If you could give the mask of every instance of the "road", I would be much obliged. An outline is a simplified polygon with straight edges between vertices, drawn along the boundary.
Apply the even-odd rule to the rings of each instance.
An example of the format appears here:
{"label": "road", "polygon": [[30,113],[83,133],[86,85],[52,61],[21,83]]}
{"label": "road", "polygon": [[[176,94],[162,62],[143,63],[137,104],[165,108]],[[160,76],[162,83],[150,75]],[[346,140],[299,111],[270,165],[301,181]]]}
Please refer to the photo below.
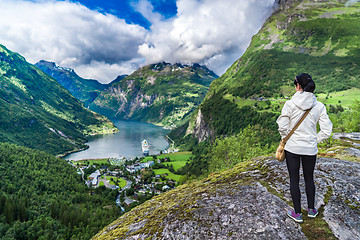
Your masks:
{"label": "road", "polygon": [[84,172],[82,168],[79,168],[82,174],[82,180],[85,181],[84,176]]}
{"label": "road", "polygon": [[132,182],[131,181],[124,178],[122,179],[126,180],[127,183],[126,186],[125,186],[119,191],[120,193],[125,190],[130,188],[132,184]]}
{"label": "road", "polygon": [[[127,183],[125,187],[124,187],[120,190],[118,195],[116,199],[116,203],[119,207],[120,205],[120,196],[123,191],[130,188],[132,184],[132,182],[131,181],[124,178],[122,179],[125,179]],[[124,194],[124,200],[133,201],[135,200],[129,199],[126,195],[126,191]]]}

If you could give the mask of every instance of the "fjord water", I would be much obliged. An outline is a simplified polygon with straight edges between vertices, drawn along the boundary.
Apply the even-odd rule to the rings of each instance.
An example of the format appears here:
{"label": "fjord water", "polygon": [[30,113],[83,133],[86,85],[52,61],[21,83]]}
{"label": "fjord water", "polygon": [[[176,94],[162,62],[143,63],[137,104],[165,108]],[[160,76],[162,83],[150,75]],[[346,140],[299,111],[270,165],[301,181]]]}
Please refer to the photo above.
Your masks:
{"label": "fjord water", "polygon": [[123,156],[128,158],[138,157],[142,156],[141,140],[145,139],[149,142],[150,148],[150,154],[157,154],[162,150],[166,149],[169,145],[164,136],[170,131],[158,126],[152,124],[135,121],[119,120],[114,120],[113,122],[119,130],[119,132],[115,134],[102,135],[93,137],[88,141],[89,149],[71,154],[66,156],[65,159],[77,160],[86,159],[109,158],[107,157],[116,158]]}

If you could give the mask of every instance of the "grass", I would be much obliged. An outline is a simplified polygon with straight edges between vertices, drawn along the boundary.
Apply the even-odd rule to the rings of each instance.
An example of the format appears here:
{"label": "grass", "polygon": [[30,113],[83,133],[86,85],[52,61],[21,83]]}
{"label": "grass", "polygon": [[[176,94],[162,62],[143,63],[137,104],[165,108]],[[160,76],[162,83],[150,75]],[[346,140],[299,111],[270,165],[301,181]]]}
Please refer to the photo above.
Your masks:
{"label": "grass", "polygon": [[119,187],[123,188],[124,187],[127,185],[127,181],[125,179],[121,178],[120,179]]}
{"label": "grass", "polygon": [[119,178],[112,176],[106,176],[106,180],[107,180],[111,181],[108,183],[111,185],[116,185],[114,181],[116,180],[120,180],[120,182],[118,186],[121,188],[125,187],[127,183],[125,179],[121,178]]}
{"label": "grass", "polygon": [[[239,109],[245,106],[250,106],[256,108],[259,112],[264,111],[276,113],[280,113],[281,109],[284,104],[288,99],[280,98],[276,99],[272,98],[269,99],[265,98],[267,100],[242,99],[244,98],[234,96],[230,94],[226,94],[223,98],[235,103]],[[294,90],[293,93],[295,92]]]}
{"label": "grass", "polygon": [[[171,161],[169,162],[165,162],[162,164],[168,165],[172,164],[175,170],[177,170],[184,166],[185,166],[192,154],[191,152],[177,152],[175,153],[162,154],[158,156],[157,155],[157,159],[166,158],[170,158]],[[147,156],[149,157],[145,157],[141,162],[146,163],[144,162],[152,161],[154,160],[152,156]]]}
{"label": "grass", "polygon": [[171,173],[168,169],[154,169],[155,174],[157,175],[161,175],[166,173],[169,174],[165,177],[168,179],[172,179],[178,182],[179,182],[181,177],[183,176],[181,175],[179,175]]}
{"label": "grass", "polygon": [[109,159],[107,158],[103,159],[87,159],[76,161],[72,161],[76,166],[78,162],[81,165],[92,165],[96,163],[97,164],[109,164]]}
{"label": "grass", "polygon": [[[360,88],[352,88],[347,90],[328,93],[320,93],[316,94],[317,100],[327,105],[340,105],[345,108],[350,107],[354,104],[355,101],[360,101]],[[281,110],[284,104],[288,99],[280,98],[276,99],[272,98],[267,101],[258,101],[250,99],[243,99],[239,97],[234,96],[230,94],[226,94],[223,98],[233,102],[240,108],[246,106],[251,106],[255,108],[259,111],[269,111],[275,113],[280,113]],[[296,91],[293,91],[291,95]]]}
{"label": "grass", "polygon": [[141,163],[145,163],[149,161],[154,161],[154,160],[152,156],[148,156],[144,158],[141,160]]}
{"label": "grass", "polygon": [[360,101],[360,89],[356,88],[352,88],[344,91],[333,92],[328,94],[322,93],[324,94],[317,94],[318,98],[318,100],[326,104],[336,105],[340,104],[344,107],[350,107],[355,101],[356,100]]}
{"label": "grass", "polygon": [[169,164],[173,165],[173,166],[176,171],[184,166],[185,166],[187,161],[175,161],[173,162],[174,161],[170,162],[162,163],[165,165],[171,165]]}
{"label": "grass", "polygon": [[116,177],[108,176],[106,176],[106,180],[108,180],[110,185],[115,185],[114,178],[118,179]]}
{"label": "grass", "polygon": [[[187,161],[192,155],[192,153],[190,152],[175,152],[177,153],[172,153],[162,154],[155,157],[158,159],[159,159],[167,157],[171,159],[171,161]],[[141,162],[144,163],[149,162],[147,161],[152,161],[154,160],[152,156],[148,156],[144,158],[143,158]]]}
{"label": "grass", "polygon": [[192,155],[192,153],[190,152],[175,152],[177,153],[172,153],[164,154],[160,155],[160,158],[169,157],[173,162],[173,160],[176,161],[187,161]]}

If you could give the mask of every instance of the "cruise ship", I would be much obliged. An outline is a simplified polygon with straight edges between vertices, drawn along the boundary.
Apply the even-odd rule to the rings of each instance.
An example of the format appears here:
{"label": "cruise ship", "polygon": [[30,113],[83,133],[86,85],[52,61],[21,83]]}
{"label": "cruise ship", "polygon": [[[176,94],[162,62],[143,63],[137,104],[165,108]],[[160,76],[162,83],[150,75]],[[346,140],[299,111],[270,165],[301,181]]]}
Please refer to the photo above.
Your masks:
{"label": "cruise ship", "polygon": [[147,140],[144,139],[142,142],[142,151],[144,155],[144,156],[148,156],[149,154],[149,145],[147,141]]}

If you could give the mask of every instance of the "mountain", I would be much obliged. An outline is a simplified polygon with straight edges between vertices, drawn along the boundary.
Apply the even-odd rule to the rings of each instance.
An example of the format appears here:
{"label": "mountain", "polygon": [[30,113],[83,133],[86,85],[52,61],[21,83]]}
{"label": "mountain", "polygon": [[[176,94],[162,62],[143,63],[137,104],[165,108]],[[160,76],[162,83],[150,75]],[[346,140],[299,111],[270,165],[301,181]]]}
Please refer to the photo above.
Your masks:
{"label": "mountain", "polygon": [[53,154],[58,154],[86,147],[83,143],[87,140],[87,136],[102,133],[109,133],[117,131],[113,123],[104,117],[89,110],[83,107],[83,104],[74,97],[55,80],[43,72],[37,67],[27,62],[23,57],[16,53],[12,52],[0,44],[0,142],[9,142],[28,147],[43,150]]}
{"label": "mountain", "polygon": [[[174,141],[181,141],[184,137],[189,138],[194,137],[200,142],[220,136],[235,134],[249,125],[259,125],[268,130],[268,134],[264,135],[263,142],[269,144],[278,140],[277,127],[275,121],[285,101],[295,92],[293,83],[295,76],[303,72],[309,73],[316,83],[316,92],[317,97],[325,95],[324,102],[330,95],[340,91],[344,96],[349,95],[350,91],[359,92],[360,86],[360,37],[360,2],[355,2],[328,0],[277,0],[278,8],[266,22],[258,33],[253,37],[250,45],[244,54],[220,77],[212,82],[209,92],[190,122],[171,134]],[[353,97],[359,99],[359,93]],[[337,102],[329,104],[340,104],[340,100]]]}
{"label": "mountain", "polygon": [[[278,161],[272,157],[263,157],[244,162],[228,170],[214,173],[205,179],[182,185],[172,190],[155,197],[120,217],[91,239],[210,239],[264,239],[268,240],[289,239],[360,239],[360,211],[359,197],[360,191],[359,184],[360,164],[331,158],[318,158],[315,173],[317,194],[316,199],[316,206],[319,210],[319,215],[314,219],[308,218],[304,211],[304,224],[298,224],[286,216],[287,209],[291,209],[291,199],[286,164]],[[302,196],[305,196],[303,178],[300,182]],[[307,208],[306,198],[302,197],[302,207]]]}
{"label": "mountain", "polygon": [[118,76],[115,80],[108,84],[102,84],[96,80],[84,79],[77,75],[73,69],[67,68],[62,67],[53,62],[49,62],[44,60],[42,60],[35,64],[38,67],[44,72],[52,77],[68,90],[69,90],[71,94],[81,101],[87,106],[92,103],[97,96],[104,90],[112,84],[119,81],[127,75]]}
{"label": "mountain", "polygon": [[[236,165],[232,165],[232,159],[241,158],[243,150],[236,147],[243,147],[256,154],[257,148],[269,149],[280,140],[277,129],[276,120],[285,101],[295,92],[293,82],[296,75],[303,72],[309,72],[317,84],[316,95],[329,105],[344,106],[359,98],[360,57],[359,53],[360,39],[360,5],[359,1],[323,0],[277,0],[277,8],[258,33],[254,36],[248,49],[222,76],[212,82],[206,97],[191,117],[189,122],[171,132],[170,136],[176,143],[193,144],[195,158],[188,164],[199,163],[196,170],[208,168],[208,160],[217,160],[227,163],[228,169],[210,173],[207,178],[182,185],[173,190],[155,197],[122,216],[98,233],[93,239],[272,239],[360,239],[360,232],[359,177],[360,171],[358,138],[351,144],[345,139],[347,147],[337,146],[339,139],[334,139],[318,144],[321,148],[314,173],[316,181],[316,206],[319,210],[319,215],[314,219],[309,218],[304,210],[304,224],[296,223],[286,216],[286,211],[292,207],[286,164],[270,156],[253,158],[249,160],[243,159]],[[302,207],[306,210],[305,184],[301,178]],[[346,156],[347,161],[335,159],[342,152],[350,153],[353,157]],[[359,104],[349,116],[346,121],[359,114]],[[260,141],[251,145],[252,136]],[[328,100],[333,96],[337,96],[336,101]],[[202,149],[197,146],[208,146]]]}
{"label": "mountain", "polygon": [[217,75],[205,67],[197,64],[192,65],[172,64],[163,62],[161,63],[153,64],[143,67],[111,86],[100,94],[93,102],[90,106],[91,109],[110,118],[127,119],[139,120],[164,126],[174,127],[184,122],[189,118],[189,114],[195,109],[205,96],[211,82],[218,77]]}
{"label": "mountain", "polygon": [[116,83],[120,82],[123,78],[127,77],[129,75],[124,74],[122,75],[120,75],[115,79],[109,83],[104,85],[106,85],[106,88],[105,89]]}

